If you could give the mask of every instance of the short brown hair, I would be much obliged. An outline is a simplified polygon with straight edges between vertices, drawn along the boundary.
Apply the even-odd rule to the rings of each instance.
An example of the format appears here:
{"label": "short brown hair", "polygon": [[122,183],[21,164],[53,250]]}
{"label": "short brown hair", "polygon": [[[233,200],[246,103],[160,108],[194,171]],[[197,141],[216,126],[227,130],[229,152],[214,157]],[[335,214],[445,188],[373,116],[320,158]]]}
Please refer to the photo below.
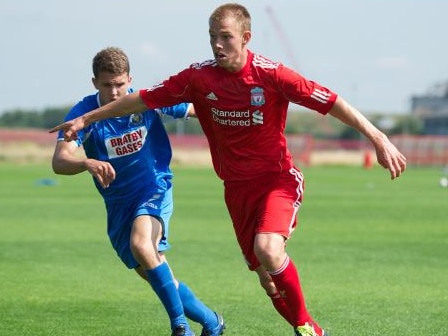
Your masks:
{"label": "short brown hair", "polygon": [[213,21],[218,22],[220,21],[230,14],[233,15],[240,24],[242,32],[247,31],[251,31],[251,17],[249,11],[243,6],[237,3],[228,3],[220,6],[216,8],[210,16],[209,21],[210,25]]}
{"label": "short brown hair", "polygon": [[108,72],[112,74],[121,74],[125,73],[129,74],[130,70],[130,66],[128,58],[124,51],[119,48],[115,47],[108,47],[98,52],[93,59],[92,64],[93,75],[97,78],[100,72]]}

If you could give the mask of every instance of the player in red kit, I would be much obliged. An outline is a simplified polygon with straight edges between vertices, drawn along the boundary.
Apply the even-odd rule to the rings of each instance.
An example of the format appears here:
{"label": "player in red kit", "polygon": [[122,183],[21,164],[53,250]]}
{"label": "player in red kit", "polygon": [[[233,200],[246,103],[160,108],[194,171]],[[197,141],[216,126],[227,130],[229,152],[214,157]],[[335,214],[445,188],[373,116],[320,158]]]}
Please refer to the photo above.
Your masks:
{"label": "player in red kit", "polygon": [[290,102],[304,106],[323,114],[329,114],[357,130],[369,139],[374,146],[379,164],[389,170],[392,180],[401,175],[406,167],[406,159],[380,130],[367,120],[362,114],[334,92],[305,78],[295,71],[248,50],[247,46],[251,38],[251,19],[246,7],[232,3],[219,6],[209,17],[209,33],[214,59],[195,64],[153,87],[129,95],[78,118],[55,127],[49,131],[63,130],[67,141],[76,138],[76,132],[96,120],[129,114],[151,108],[167,106],[186,101],[194,104],[197,117],[208,140],[214,168],[218,176],[224,181],[226,205],[230,214],[237,239],[249,268],[258,274],[260,282],[276,309],[292,326],[296,335],[305,336],[320,336],[328,334],[313,320],[307,309],[296,266],[286,253],[286,244],[296,226],[296,216],[303,199],[304,178],[301,172],[295,165],[287,146],[284,134],[288,106]]}

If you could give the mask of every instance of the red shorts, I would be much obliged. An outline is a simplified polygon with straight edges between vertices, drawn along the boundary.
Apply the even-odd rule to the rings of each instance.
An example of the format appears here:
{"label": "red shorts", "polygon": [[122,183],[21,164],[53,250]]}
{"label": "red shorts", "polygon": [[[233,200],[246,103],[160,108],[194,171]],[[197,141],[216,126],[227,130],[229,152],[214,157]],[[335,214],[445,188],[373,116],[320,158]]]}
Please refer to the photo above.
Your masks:
{"label": "red shorts", "polygon": [[281,235],[288,239],[295,228],[297,223],[296,216],[303,198],[304,186],[304,180],[303,175],[296,167],[276,175],[269,174],[264,179],[260,179],[248,181],[230,182],[225,182],[225,200],[233,225],[237,239],[250,270],[256,269],[260,264],[254,253],[254,241],[256,234],[263,233],[276,233]]}

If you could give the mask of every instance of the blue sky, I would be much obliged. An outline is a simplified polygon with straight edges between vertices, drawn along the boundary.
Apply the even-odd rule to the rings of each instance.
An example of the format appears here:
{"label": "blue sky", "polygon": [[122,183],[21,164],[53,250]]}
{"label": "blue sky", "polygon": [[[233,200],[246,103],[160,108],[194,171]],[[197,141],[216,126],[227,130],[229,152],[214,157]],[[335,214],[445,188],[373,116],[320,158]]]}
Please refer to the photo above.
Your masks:
{"label": "blue sky", "polygon": [[[208,41],[208,17],[214,8],[226,1],[204,0],[125,1],[111,0],[79,0],[75,1],[53,0],[1,0],[0,5],[0,38],[2,44],[0,112],[14,108],[35,109],[72,104],[94,91],[91,81],[91,59],[98,50],[108,46],[120,46],[130,57],[134,88],[149,87],[194,62],[211,58],[211,51]],[[245,0],[240,2],[251,11],[253,37],[249,47],[254,51],[293,67],[308,78],[315,80],[339,93],[363,112],[379,112],[408,113],[411,95],[426,93],[431,86],[448,80],[448,1],[420,0],[341,0]],[[267,7],[271,8],[280,30],[268,14]]]}

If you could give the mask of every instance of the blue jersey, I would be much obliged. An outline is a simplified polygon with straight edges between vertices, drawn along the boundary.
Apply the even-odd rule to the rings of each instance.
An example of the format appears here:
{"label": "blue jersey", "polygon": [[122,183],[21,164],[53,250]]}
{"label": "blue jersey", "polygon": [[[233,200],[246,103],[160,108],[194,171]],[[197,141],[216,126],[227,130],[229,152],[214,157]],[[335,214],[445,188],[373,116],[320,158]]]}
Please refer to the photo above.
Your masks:
{"label": "blue jersey", "polygon": [[[183,103],[169,107],[152,110],[146,110],[145,112],[124,117],[111,118],[93,123],[84,129],[78,132],[77,146],[83,146],[86,156],[93,159],[109,162],[114,168],[116,172],[116,178],[108,188],[103,189],[95,178],[94,180],[96,187],[104,199],[106,203],[128,201],[136,195],[145,194],[149,192],[164,193],[171,185],[172,172],[169,167],[172,155],[169,139],[161,119],[165,114],[174,118],[182,118],[186,116],[189,104]],[[98,93],[86,97],[74,106],[65,117],[65,121],[78,117],[99,107],[100,103]],[[58,140],[63,140],[63,135],[61,131],[58,136]]]}

